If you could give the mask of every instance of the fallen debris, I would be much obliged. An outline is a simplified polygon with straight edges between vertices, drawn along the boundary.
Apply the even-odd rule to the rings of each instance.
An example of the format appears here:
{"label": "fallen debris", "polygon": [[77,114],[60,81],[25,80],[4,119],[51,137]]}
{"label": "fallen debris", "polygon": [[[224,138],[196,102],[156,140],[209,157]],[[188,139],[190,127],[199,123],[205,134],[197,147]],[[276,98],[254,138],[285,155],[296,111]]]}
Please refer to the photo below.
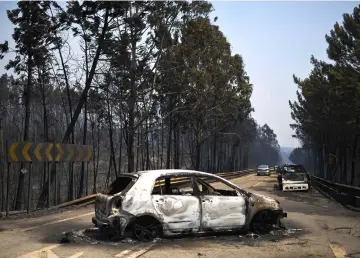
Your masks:
{"label": "fallen debris", "polygon": [[70,243],[70,241],[68,237],[64,237],[58,242],[62,244],[65,243]]}
{"label": "fallen debris", "polygon": [[250,233],[245,236],[247,237],[251,237],[249,238],[256,239],[261,237],[258,235],[258,234]]}

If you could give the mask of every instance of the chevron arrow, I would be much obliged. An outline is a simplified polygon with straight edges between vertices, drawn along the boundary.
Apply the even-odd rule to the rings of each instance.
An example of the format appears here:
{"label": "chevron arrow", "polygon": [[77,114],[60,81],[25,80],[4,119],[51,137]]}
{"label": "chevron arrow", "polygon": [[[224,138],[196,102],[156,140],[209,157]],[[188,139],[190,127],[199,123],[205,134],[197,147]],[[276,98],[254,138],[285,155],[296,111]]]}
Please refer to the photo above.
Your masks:
{"label": "chevron arrow", "polygon": [[61,160],[64,153],[63,149],[62,148],[61,144],[56,144],[56,148],[57,148],[59,152],[58,155],[57,155],[55,160],[58,161],[60,161]]}
{"label": "chevron arrow", "polygon": [[34,151],[35,155],[38,160],[38,161],[42,161],[42,157],[40,153],[41,150],[43,145],[42,143],[39,143],[36,147]]}
{"label": "chevron arrow", "polygon": [[93,152],[91,147],[89,147],[88,146],[87,151],[86,161],[90,161],[92,157]]}
{"label": "chevron arrow", "polygon": [[32,143],[28,142],[29,143],[26,143],[22,151],[23,157],[24,157],[26,161],[31,161],[31,159],[28,153],[30,146],[31,148]]}
{"label": "chevron arrow", "polygon": [[67,155],[66,161],[71,161],[74,155],[74,147],[71,145],[66,145],[67,149],[69,152],[68,157]]}
{"label": "chevron arrow", "polygon": [[49,161],[53,161],[53,157],[52,156],[51,151],[53,147],[53,145],[51,142],[46,149],[45,154],[47,158]]}
{"label": "chevron arrow", "polygon": [[11,158],[12,161],[18,161],[18,159],[15,153],[15,151],[19,144],[19,142],[16,142],[12,143],[9,149],[9,154]]}

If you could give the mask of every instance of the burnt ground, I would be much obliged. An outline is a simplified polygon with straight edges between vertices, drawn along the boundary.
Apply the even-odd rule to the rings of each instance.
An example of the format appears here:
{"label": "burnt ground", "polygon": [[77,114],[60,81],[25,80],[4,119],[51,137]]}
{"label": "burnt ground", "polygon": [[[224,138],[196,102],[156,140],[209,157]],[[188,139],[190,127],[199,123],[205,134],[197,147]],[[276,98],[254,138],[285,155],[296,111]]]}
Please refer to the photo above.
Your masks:
{"label": "burnt ground", "polygon": [[[231,244],[234,243],[252,246],[256,246],[263,243],[272,242],[278,242],[288,238],[296,238],[304,233],[302,228],[283,229],[275,228],[275,229],[266,234],[255,234],[251,232],[241,234],[229,233],[205,234],[194,236],[183,236],[160,238],[154,239],[153,243],[192,242],[202,240],[222,242]],[[65,243],[89,244],[112,245],[121,245],[125,243],[137,245],[143,243],[128,236],[120,240],[115,240],[109,237],[107,233],[96,228],[90,228],[83,230],[77,230],[65,232],[60,242]]]}

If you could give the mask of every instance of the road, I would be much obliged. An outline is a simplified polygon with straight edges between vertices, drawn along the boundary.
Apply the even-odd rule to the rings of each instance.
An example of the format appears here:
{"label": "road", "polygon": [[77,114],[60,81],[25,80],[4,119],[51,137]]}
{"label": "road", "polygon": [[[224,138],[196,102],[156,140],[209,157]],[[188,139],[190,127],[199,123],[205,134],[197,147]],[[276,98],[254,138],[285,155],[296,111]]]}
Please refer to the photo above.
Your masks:
{"label": "road", "polygon": [[[141,243],[128,239],[116,242],[108,240],[105,236],[95,230],[91,222],[94,207],[90,206],[78,209],[31,219],[11,220],[0,220],[0,257],[57,258],[63,257],[72,258],[80,257],[99,258],[113,257],[136,258],[180,257],[184,258],[199,257],[304,257],[360,257],[360,242],[359,229],[360,224],[359,213],[347,210],[340,205],[327,199],[315,190],[310,192],[284,193],[280,192],[273,187],[276,182],[275,176],[267,177],[258,177],[252,174],[247,176],[230,180],[243,188],[255,193],[265,194],[278,199],[284,209],[288,214],[288,218],[282,220],[288,230],[276,230],[266,235],[215,235],[199,237],[187,237],[172,239],[160,239],[150,243]],[[63,232],[73,232],[70,236],[64,238]]]}

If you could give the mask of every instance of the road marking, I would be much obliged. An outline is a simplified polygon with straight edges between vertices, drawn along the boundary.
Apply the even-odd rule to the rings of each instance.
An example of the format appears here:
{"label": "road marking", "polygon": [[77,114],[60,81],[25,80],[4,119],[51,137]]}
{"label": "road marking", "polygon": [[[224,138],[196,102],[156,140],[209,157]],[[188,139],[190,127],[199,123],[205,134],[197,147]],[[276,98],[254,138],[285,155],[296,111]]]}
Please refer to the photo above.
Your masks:
{"label": "road marking", "polygon": [[142,245],[137,245],[129,249],[123,251],[116,255],[114,256],[117,257],[123,257],[129,253],[133,251],[138,247]]}
{"label": "road marking", "polygon": [[264,182],[259,182],[254,185],[251,187],[254,187]]}
{"label": "road marking", "polygon": [[120,253],[114,256],[118,258],[123,257],[132,251],[132,249],[129,249],[125,250]]}
{"label": "road marking", "polygon": [[51,258],[59,258],[49,249],[52,249],[60,246],[60,244],[55,244],[35,251],[18,257],[16,258],[40,258],[38,257],[44,258],[42,257]]}
{"label": "road marking", "polygon": [[140,256],[149,251],[152,247],[156,245],[157,244],[151,244],[151,245],[134,253],[128,256],[127,258],[136,258]]}
{"label": "road marking", "polygon": [[148,246],[127,256],[126,255],[133,251],[134,251],[135,248],[139,246],[139,245],[134,247],[130,249],[125,250],[120,253],[114,256],[118,258],[124,257],[129,258],[137,258],[139,257],[150,250],[152,247],[156,245],[157,244],[152,244]]}
{"label": "road marking", "polygon": [[344,248],[340,244],[336,243],[332,243],[331,245],[330,243],[330,246],[336,258],[342,258],[346,257],[347,254]]}
{"label": "road marking", "polygon": [[83,217],[88,216],[92,214],[94,214],[94,212],[91,212],[84,214],[68,218],[55,221],[50,222],[43,224],[31,227],[19,230],[22,232],[31,230],[42,227],[49,225],[55,224],[71,220]]}
{"label": "road marking", "polygon": [[84,254],[83,250],[82,252],[79,252],[67,258],[77,258],[83,255]]}

